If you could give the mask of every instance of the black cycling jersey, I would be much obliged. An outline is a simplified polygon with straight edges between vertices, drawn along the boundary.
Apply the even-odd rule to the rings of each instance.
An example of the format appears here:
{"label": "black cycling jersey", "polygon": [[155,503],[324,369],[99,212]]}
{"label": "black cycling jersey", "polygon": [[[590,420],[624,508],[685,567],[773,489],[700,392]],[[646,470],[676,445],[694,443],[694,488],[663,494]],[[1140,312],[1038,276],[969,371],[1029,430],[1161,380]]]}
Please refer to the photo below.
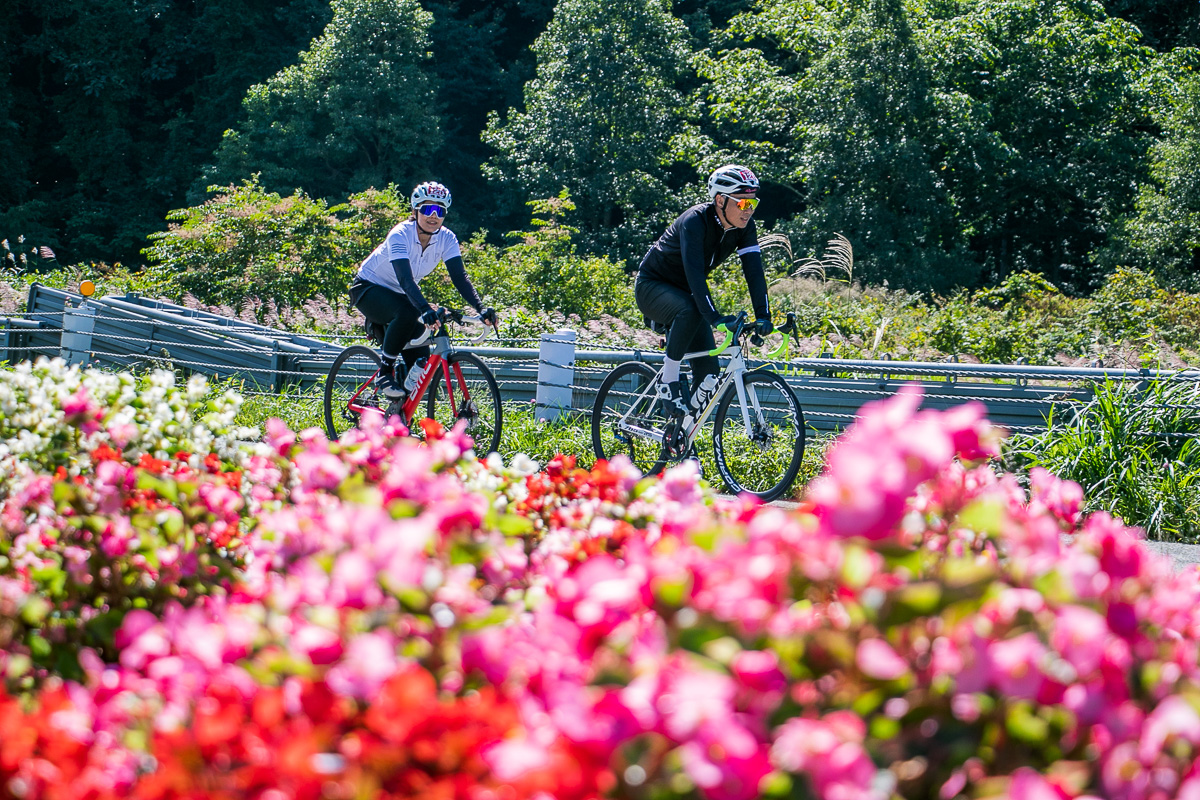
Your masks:
{"label": "black cycling jersey", "polygon": [[639,267],[638,278],[663,281],[691,292],[704,319],[711,324],[721,317],[713,302],[707,283],[707,276],[735,251],[739,254],[756,316],[761,319],[769,316],[767,288],[754,219],[743,228],[724,228],[718,220],[715,204],[710,202],[692,206],[677,218],[650,248]]}

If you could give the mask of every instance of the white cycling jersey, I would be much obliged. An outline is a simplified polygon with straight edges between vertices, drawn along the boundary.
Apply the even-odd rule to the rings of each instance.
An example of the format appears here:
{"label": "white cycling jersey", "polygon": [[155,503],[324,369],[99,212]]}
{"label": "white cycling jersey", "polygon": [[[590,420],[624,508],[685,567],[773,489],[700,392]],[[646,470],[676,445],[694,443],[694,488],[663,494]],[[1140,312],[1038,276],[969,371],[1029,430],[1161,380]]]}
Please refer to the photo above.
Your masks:
{"label": "white cycling jersey", "polygon": [[430,238],[429,244],[423,251],[419,241],[416,220],[410,219],[397,224],[389,233],[385,239],[361,264],[357,275],[363,280],[380,285],[403,294],[391,262],[397,259],[408,259],[414,281],[418,282],[436,268],[438,264],[461,255],[458,239],[450,229],[443,227]]}

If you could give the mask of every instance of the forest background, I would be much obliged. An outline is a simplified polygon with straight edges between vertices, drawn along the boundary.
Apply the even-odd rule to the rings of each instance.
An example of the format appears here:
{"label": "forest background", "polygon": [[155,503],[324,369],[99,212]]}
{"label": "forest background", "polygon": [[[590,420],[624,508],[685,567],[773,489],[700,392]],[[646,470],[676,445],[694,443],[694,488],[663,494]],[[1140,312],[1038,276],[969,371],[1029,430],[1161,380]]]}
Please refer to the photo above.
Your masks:
{"label": "forest background", "polygon": [[569,193],[573,249],[630,265],[675,214],[703,197],[703,177],[720,162],[747,162],[763,179],[760,229],[785,235],[794,256],[817,255],[835,233],[853,243],[856,282],[932,293],[999,286],[1016,274],[1037,273],[1067,295],[1088,296],[1121,266],[1144,271],[1167,290],[1196,291],[1200,268],[1200,8],[1197,0],[685,0],[494,0],[284,0],[9,0],[0,20],[0,232],[14,254],[65,264],[92,262],[140,267],[156,256],[146,245],[167,230],[170,211],[204,205],[213,186],[243,186],[320,201],[338,215],[355,194],[435,178],[455,193],[452,228],[463,238],[496,243],[528,219],[528,202]]}

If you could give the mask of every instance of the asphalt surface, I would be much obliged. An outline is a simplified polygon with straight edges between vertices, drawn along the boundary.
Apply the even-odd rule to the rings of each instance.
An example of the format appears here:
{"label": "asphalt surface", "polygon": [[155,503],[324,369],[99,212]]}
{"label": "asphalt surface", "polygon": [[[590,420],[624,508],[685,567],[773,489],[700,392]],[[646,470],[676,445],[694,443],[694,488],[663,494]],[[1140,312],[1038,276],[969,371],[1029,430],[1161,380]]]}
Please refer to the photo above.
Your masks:
{"label": "asphalt surface", "polygon": [[1186,569],[1191,565],[1200,564],[1200,545],[1146,541],[1147,546],[1157,552],[1168,555],[1172,558],[1177,569]]}

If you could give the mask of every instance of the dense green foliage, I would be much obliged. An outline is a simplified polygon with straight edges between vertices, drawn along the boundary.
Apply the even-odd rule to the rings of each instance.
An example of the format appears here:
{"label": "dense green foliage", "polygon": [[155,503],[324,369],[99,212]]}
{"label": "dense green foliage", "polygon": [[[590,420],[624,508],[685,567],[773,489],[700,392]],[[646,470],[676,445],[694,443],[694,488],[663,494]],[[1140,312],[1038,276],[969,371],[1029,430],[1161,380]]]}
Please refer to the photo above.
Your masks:
{"label": "dense green foliage", "polygon": [[434,177],[452,186],[461,238],[486,230],[489,243],[522,222],[524,203],[568,189],[577,206],[581,254],[635,260],[670,216],[697,198],[704,173],[723,160],[746,161],[765,179],[759,226],[788,234],[797,254],[811,254],[837,232],[854,244],[860,280],[917,291],[987,287],[1023,270],[1039,273],[1072,297],[1092,292],[1119,265],[1155,272],[1170,287],[1192,289],[1200,251],[1195,192],[1200,6],[1188,0],[1144,4],[1123,0],[698,0],[628,4],[572,0],[290,0],[286,3],[217,0],[196,4],[16,0],[3,19],[6,45],[0,52],[0,237],[49,246],[65,264],[91,260],[142,264],[148,235],[164,228],[167,211],[204,202],[207,184],[236,185],[258,173],[264,190],[289,196],[298,190],[335,208],[356,192]]}
{"label": "dense green foliage", "polygon": [[391,187],[383,191],[370,190],[352,196],[347,203],[331,207],[298,191],[288,198],[264,190],[256,178],[218,193],[202,205],[172,212],[170,230],[152,236],[154,244],[146,251],[153,265],[150,276],[162,293],[177,299],[187,292],[202,303],[240,308],[250,299],[268,299],[283,305],[298,305],[315,295],[341,300],[359,262],[407,211],[407,200]]}
{"label": "dense green foliage", "polygon": [[328,3],[320,0],[213,0],[204,3],[130,2],[123,0],[13,0],[0,18],[0,120],[0,157],[5,168],[0,186],[0,238],[25,237],[53,248],[66,263],[90,259],[137,261],[148,234],[163,228],[166,210],[204,199],[203,194],[189,195],[204,164],[209,163],[223,131],[234,122],[247,88],[287,66],[332,16]]}
{"label": "dense green foliage", "polygon": [[668,182],[671,139],[684,131],[686,109],[677,86],[685,77],[688,55],[684,26],[660,0],[560,0],[548,29],[533,45],[538,58],[538,75],[525,86],[524,111],[510,110],[504,122],[494,113],[483,138],[501,152],[485,169],[497,182],[515,181],[530,197],[548,196],[564,185],[579,206],[579,221],[586,243],[593,252],[614,252],[629,259],[639,255],[669,219],[666,214],[677,201]]}
{"label": "dense green foliage", "polygon": [[1200,392],[1194,383],[1156,383],[1149,386],[1107,385],[1096,387],[1095,398],[1072,413],[1053,420],[1047,432],[1038,435],[1013,437],[1005,455],[1013,468],[1025,471],[1038,465],[1063,478],[1078,482],[1083,487],[1089,510],[1104,510],[1145,529],[1149,539],[1200,542],[1200,416],[1197,412]]}
{"label": "dense green foliage", "polygon": [[216,182],[236,181],[258,171],[267,187],[300,187],[315,197],[340,196],[394,183],[410,185],[426,178],[424,164],[438,150],[441,136],[433,82],[425,69],[429,45],[427,30],[433,19],[415,0],[333,0],[333,21],[300,57],[300,62],[281,71],[264,84],[252,86],[243,102],[245,118],[236,129],[227,131],[217,153]]}

